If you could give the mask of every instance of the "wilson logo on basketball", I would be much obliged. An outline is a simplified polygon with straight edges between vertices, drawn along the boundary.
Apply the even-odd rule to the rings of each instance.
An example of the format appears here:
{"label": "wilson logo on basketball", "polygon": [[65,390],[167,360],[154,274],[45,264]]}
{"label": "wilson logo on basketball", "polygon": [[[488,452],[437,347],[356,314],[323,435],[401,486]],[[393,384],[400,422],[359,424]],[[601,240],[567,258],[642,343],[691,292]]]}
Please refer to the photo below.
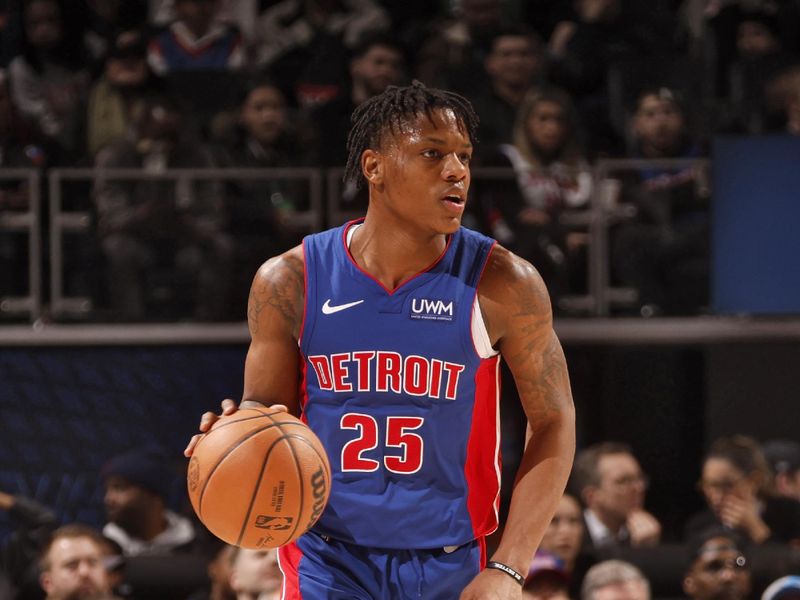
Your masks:
{"label": "wilson logo on basketball", "polygon": [[313,510],[307,527],[309,528],[317,521],[326,505],[327,497],[327,486],[324,471],[321,469],[312,475],[311,481],[313,497],[314,499]]}
{"label": "wilson logo on basketball", "polygon": [[189,463],[187,477],[188,487],[191,492],[195,492],[199,483],[200,471],[199,461],[196,457],[192,457]]}
{"label": "wilson logo on basketball", "polygon": [[286,530],[290,528],[293,521],[292,517],[257,515],[256,518],[255,527],[262,529],[273,530]]}

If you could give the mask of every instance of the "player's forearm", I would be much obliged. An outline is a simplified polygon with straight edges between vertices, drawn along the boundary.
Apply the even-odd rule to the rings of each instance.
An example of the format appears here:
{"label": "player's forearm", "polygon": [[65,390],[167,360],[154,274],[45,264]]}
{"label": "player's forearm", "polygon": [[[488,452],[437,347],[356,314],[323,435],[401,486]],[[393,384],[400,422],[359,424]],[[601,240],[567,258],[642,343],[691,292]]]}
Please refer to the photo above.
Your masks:
{"label": "player's forearm", "polygon": [[513,492],[508,516],[500,543],[491,559],[504,563],[525,575],[535,552],[562,496],[572,465],[575,449],[575,430],[574,409],[561,410],[546,426],[539,428],[535,434],[528,439],[519,470]]}

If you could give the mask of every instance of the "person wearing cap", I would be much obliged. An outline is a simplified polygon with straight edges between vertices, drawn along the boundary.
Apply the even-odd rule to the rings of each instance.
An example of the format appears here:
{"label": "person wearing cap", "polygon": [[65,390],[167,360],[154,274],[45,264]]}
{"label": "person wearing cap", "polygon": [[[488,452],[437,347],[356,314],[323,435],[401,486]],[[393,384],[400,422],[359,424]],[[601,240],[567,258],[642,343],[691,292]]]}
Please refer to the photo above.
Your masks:
{"label": "person wearing cap", "polygon": [[698,534],[688,542],[689,564],[683,580],[682,586],[685,593],[691,600],[744,600],[749,597],[751,586],[751,573],[749,563],[740,537],[730,531],[716,526]]}
{"label": "person wearing cap", "polygon": [[761,600],[800,600],[800,576],[791,575],[780,578],[772,582],[762,593]]}
{"label": "person wearing cap", "polygon": [[570,577],[565,564],[560,558],[555,555],[540,549],[536,554],[530,567],[523,588],[523,599],[528,600],[570,600],[569,590]]}
{"label": "person wearing cap", "polygon": [[774,478],[773,485],[776,495],[800,501],[800,443],[790,440],[777,439],[766,442],[762,445],[762,450],[770,466]]}
{"label": "person wearing cap", "polygon": [[197,534],[188,518],[167,509],[166,502],[172,477],[164,466],[165,458],[155,449],[138,449],[111,458],[101,470],[105,486],[104,505],[108,522],[103,529],[103,534],[120,545],[125,556],[169,554],[192,550]]}

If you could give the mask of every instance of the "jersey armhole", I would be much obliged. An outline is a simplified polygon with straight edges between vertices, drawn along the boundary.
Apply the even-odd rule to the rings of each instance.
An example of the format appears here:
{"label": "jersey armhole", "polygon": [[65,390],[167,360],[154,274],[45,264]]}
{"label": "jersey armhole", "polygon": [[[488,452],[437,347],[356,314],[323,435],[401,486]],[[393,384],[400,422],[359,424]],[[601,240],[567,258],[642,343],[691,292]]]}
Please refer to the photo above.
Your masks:
{"label": "jersey armhole", "polygon": [[492,347],[490,338],[482,314],[479,302],[478,295],[476,294],[473,302],[471,322],[471,330],[472,338],[476,353],[480,358],[485,359],[495,356],[500,353]]}

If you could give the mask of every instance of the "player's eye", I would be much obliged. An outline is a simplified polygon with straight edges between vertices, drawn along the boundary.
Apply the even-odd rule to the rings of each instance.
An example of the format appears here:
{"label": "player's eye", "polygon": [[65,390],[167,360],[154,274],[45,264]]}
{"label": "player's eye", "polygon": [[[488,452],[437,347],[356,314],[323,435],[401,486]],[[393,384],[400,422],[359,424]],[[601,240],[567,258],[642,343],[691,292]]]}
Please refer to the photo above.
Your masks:
{"label": "player's eye", "polygon": [[459,156],[460,161],[465,165],[470,163],[471,159],[471,155],[467,154],[463,154]]}
{"label": "player's eye", "polygon": [[422,155],[426,158],[439,158],[441,157],[441,153],[437,150],[433,149],[423,150]]}

